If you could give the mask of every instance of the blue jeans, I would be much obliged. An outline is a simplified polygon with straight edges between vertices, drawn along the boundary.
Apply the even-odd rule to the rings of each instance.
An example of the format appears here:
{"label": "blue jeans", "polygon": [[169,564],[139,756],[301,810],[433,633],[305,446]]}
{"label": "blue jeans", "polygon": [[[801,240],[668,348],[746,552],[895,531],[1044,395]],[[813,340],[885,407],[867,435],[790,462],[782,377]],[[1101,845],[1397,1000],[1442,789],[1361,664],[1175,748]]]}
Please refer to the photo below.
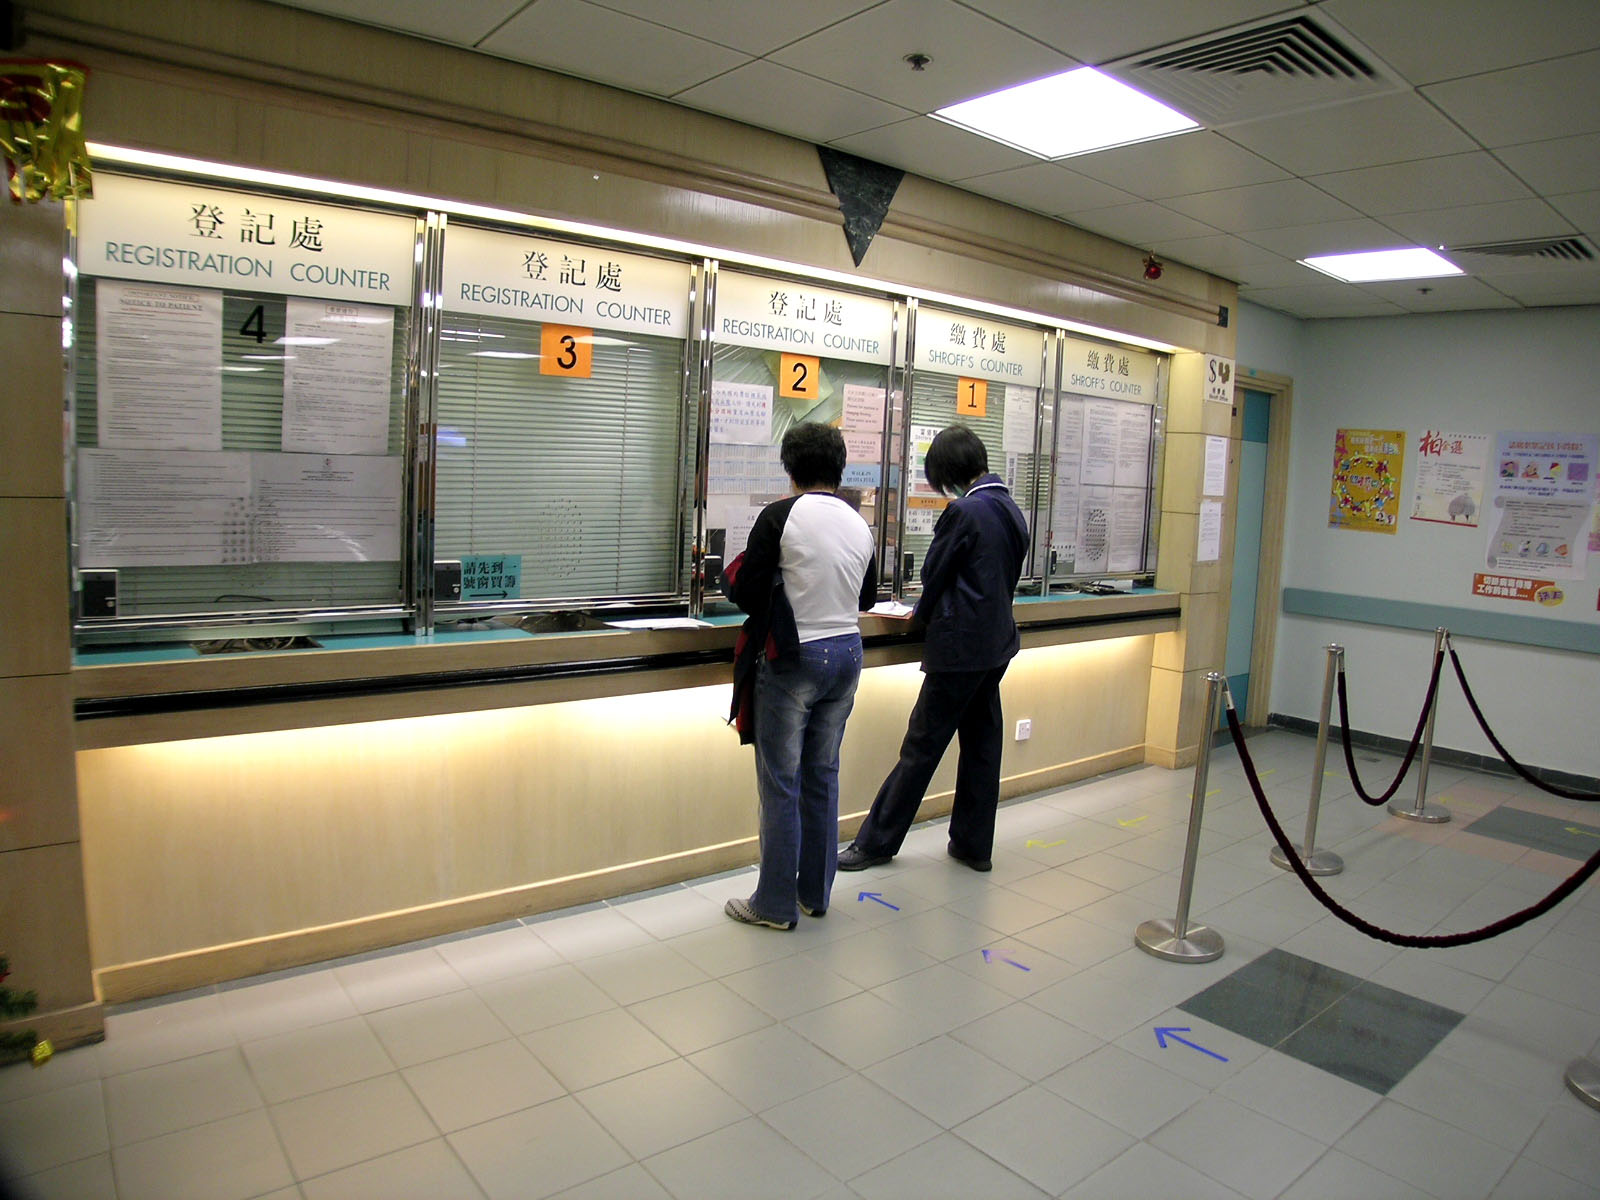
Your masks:
{"label": "blue jeans", "polygon": [[863,660],[859,633],[802,643],[794,660],[759,662],[755,694],[755,753],[760,801],[760,869],[757,887],[749,902],[758,916],[777,921],[797,920],[797,902],[816,913],[826,909],[837,864],[839,755],[847,717],[851,711]]}

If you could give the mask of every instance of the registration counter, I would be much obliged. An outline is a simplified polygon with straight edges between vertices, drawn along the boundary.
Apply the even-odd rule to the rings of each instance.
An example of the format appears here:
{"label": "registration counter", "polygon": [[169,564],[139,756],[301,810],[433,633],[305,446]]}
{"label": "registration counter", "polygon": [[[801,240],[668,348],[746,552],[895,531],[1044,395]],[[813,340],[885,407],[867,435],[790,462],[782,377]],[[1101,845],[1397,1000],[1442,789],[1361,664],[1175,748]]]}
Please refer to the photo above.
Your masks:
{"label": "registration counter", "polygon": [[[755,862],[757,818],[751,755],[726,723],[735,617],[710,617],[694,628],[614,628],[590,617],[574,632],[530,633],[518,628],[445,629],[428,636],[330,636],[302,648],[204,655],[192,646],[79,649],[73,669],[80,813],[93,972],[103,1001],[125,1001],[355,953],[671,883]],[[1178,596],[1145,588],[1128,594],[1018,599],[1023,648],[1002,688],[1008,724],[1030,719],[1032,738],[1006,743],[1001,794],[1012,797],[1143,761],[1155,636],[1178,628]],[[843,747],[840,836],[852,834],[894,757],[919,685],[920,644],[901,619],[865,617],[866,666]],[[923,817],[949,811],[954,757],[935,775]]]}

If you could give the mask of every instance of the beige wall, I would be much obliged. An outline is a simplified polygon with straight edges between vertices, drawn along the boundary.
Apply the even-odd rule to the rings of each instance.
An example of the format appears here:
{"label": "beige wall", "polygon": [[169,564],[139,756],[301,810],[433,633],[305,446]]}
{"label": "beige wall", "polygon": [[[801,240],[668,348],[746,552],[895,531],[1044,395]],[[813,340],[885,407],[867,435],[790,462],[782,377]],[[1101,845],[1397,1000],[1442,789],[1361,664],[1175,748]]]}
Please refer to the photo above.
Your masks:
{"label": "beige wall", "polygon": [[0,577],[9,581],[5,617],[0,623],[0,812],[0,955],[10,959],[9,988],[38,993],[38,1010],[16,1026],[65,1043],[98,1034],[103,1025],[90,978],[74,767],[68,631],[68,551],[63,465],[62,260],[65,243],[62,207],[52,204],[16,206],[0,200],[0,361],[6,368],[0,391],[0,436],[8,449],[0,458]]}

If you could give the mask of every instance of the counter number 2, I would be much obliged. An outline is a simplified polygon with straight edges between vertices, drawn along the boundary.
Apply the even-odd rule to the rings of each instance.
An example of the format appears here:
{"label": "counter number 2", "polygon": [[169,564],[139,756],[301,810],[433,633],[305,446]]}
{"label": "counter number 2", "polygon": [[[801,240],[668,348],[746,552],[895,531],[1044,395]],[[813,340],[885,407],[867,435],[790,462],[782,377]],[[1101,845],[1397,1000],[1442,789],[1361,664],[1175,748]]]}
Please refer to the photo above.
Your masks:
{"label": "counter number 2", "polygon": [[987,381],[965,377],[958,378],[956,405],[957,415],[981,418],[986,415]]}
{"label": "counter number 2", "polygon": [[814,401],[819,397],[820,361],[819,357],[782,353],[780,357],[779,384],[779,397]]}
{"label": "counter number 2", "polygon": [[576,378],[590,378],[592,371],[593,329],[545,323],[541,328],[541,341],[540,374]]}

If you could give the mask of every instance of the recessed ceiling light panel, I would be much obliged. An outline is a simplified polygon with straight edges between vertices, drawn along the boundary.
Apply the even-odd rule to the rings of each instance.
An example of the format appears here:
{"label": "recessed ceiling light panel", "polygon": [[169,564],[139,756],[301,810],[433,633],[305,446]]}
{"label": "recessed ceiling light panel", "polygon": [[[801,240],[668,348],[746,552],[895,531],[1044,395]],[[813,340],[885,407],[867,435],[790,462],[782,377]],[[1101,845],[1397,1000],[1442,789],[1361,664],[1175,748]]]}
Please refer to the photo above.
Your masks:
{"label": "recessed ceiling light panel", "polygon": [[958,103],[930,114],[938,119],[1046,159],[1057,159],[1178,134],[1200,128],[1196,121],[1092,68],[1084,67]]}
{"label": "recessed ceiling light panel", "polygon": [[1422,247],[1412,247],[1311,257],[1300,260],[1303,264],[1340,280],[1354,283],[1429,278],[1466,274],[1463,270],[1433,251]]}

